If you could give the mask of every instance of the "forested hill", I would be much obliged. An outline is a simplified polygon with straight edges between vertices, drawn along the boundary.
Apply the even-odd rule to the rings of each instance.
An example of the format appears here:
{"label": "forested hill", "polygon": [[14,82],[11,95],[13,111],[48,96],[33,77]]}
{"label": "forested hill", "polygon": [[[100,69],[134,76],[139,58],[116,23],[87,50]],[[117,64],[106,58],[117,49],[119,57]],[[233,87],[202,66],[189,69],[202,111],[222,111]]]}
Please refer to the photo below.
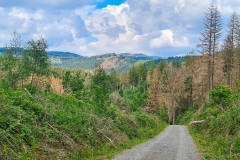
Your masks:
{"label": "forested hill", "polygon": [[[69,52],[55,51],[49,51],[47,52],[50,57],[54,57],[67,58],[85,58],[83,56],[73,53]],[[6,50],[4,47],[0,47],[0,53],[5,53],[6,51]]]}
{"label": "forested hill", "polygon": [[[137,53],[133,54],[129,53],[120,53],[122,54],[108,53],[89,57],[80,55],[75,53],[58,51],[47,51],[48,55],[50,59],[52,66],[67,69],[78,69],[91,70],[95,69],[97,65],[102,65],[104,69],[108,72],[110,72],[114,69],[115,69],[117,73],[121,73],[123,71],[129,71],[132,66],[134,65],[136,66],[142,63],[145,63],[148,68],[152,62],[157,65],[162,60],[166,62],[166,63],[170,63],[174,61],[183,61],[184,57],[174,57],[162,58],[158,56],[149,56],[142,53]],[[1,49],[0,47],[0,53],[5,53],[6,49],[2,47]]]}
{"label": "forested hill", "polygon": [[117,73],[121,73],[123,71],[129,71],[132,66],[135,65],[135,66],[141,64],[141,63],[145,63],[148,68],[153,61],[156,65],[157,64],[162,60],[168,63],[170,63],[173,61],[181,61],[185,58],[183,57],[174,57],[164,58],[153,56],[148,56],[144,54],[140,53],[133,54],[127,53],[116,54],[114,53],[110,53],[106,54],[88,57],[67,57],[51,56],[51,62],[53,66],[68,69],[76,69],[93,70],[98,65],[102,65],[104,69],[108,72],[112,71],[114,69]]}

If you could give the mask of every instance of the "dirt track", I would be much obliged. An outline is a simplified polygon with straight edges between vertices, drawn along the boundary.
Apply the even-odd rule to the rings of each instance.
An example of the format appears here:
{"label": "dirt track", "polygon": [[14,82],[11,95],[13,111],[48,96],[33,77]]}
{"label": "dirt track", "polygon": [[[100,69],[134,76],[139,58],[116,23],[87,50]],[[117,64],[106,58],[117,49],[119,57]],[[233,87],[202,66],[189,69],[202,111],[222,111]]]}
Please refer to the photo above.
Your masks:
{"label": "dirt track", "polygon": [[193,141],[191,137],[188,132],[187,128],[184,126],[171,125],[162,132],[161,134],[147,142],[125,151],[121,154],[113,158],[113,160],[199,160],[198,155]]}

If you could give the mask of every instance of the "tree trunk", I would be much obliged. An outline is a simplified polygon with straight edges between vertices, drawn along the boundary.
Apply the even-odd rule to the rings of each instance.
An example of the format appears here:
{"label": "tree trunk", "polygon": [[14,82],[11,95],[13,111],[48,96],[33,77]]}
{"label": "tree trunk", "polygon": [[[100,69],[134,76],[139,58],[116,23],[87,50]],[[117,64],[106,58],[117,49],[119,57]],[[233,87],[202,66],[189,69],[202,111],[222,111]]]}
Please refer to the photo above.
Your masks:
{"label": "tree trunk", "polygon": [[238,78],[240,81],[240,59],[239,57],[238,68]]}
{"label": "tree trunk", "polygon": [[[208,93],[209,93],[209,92],[211,89],[211,63],[210,56],[209,54],[208,68],[208,77],[207,88],[207,92]],[[207,101],[209,99],[209,95],[210,94],[208,94],[207,95]]]}
{"label": "tree trunk", "polygon": [[33,84],[34,74],[33,72],[31,80],[31,84]]}
{"label": "tree trunk", "polygon": [[214,50],[213,53],[212,58],[213,56],[212,61],[212,72],[211,75],[212,73],[211,77],[212,75],[211,79],[212,83],[211,90],[214,86]]}

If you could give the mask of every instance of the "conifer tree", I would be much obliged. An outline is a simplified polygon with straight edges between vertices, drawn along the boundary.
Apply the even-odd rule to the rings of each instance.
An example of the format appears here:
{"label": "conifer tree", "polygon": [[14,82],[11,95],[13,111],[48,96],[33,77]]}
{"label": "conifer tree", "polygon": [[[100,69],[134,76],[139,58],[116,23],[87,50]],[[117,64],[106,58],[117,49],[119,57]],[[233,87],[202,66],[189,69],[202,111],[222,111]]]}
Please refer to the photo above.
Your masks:
{"label": "conifer tree", "polygon": [[132,86],[136,86],[138,83],[139,79],[136,67],[133,65],[133,66],[129,71],[129,82]]}
{"label": "conifer tree", "polygon": [[152,77],[154,70],[154,69],[156,66],[154,62],[155,61],[152,61],[149,67],[149,71],[150,77]]}
{"label": "conifer tree", "polygon": [[115,69],[113,69],[109,76],[110,80],[111,91],[118,90],[119,81],[117,73]]}

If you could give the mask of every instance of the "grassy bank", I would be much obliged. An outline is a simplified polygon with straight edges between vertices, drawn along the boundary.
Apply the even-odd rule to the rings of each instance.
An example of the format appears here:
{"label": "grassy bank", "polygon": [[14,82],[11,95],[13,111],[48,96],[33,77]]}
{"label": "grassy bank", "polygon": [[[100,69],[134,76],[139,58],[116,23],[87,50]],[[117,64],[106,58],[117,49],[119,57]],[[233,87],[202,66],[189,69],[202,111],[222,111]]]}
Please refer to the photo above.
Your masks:
{"label": "grassy bank", "polygon": [[[119,154],[123,151],[127,149],[131,149],[133,147],[137,145],[145,142],[152,138],[153,138],[163,131],[167,126],[167,124],[160,121],[159,122],[156,126],[142,129],[140,129],[140,133],[138,138],[135,138],[127,141],[121,144],[114,148],[108,146],[108,147],[103,150],[94,151],[92,152],[96,152],[90,157],[85,159],[89,160],[104,159],[108,159],[112,158],[118,154]],[[96,154],[97,151],[98,154]]]}
{"label": "grassy bank", "polygon": [[147,114],[141,110],[133,111],[126,108],[124,111],[110,102],[108,106],[103,110],[99,110],[98,106],[90,101],[90,96],[88,92],[77,95],[60,95],[52,93],[47,90],[40,92],[33,88],[29,87],[28,90],[14,90],[10,88],[7,81],[2,80],[0,86],[0,159],[12,160],[25,159],[98,159],[102,159],[111,157],[116,153],[153,137],[166,127],[166,124],[159,120],[157,116]]}
{"label": "grassy bank", "polygon": [[[183,124],[187,124],[191,134],[201,154],[202,159],[216,159],[221,160],[226,159],[235,160],[240,159],[240,108],[239,93],[232,94],[230,90],[222,86],[215,89],[210,93],[211,97],[210,100],[205,102],[203,107],[194,112],[195,111],[190,110],[186,112],[183,116],[178,117],[179,122]],[[204,120],[204,122],[199,124],[194,124],[190,125],[190,122],[196,120]],[[221,101],[221,105],[217,104]]]}

